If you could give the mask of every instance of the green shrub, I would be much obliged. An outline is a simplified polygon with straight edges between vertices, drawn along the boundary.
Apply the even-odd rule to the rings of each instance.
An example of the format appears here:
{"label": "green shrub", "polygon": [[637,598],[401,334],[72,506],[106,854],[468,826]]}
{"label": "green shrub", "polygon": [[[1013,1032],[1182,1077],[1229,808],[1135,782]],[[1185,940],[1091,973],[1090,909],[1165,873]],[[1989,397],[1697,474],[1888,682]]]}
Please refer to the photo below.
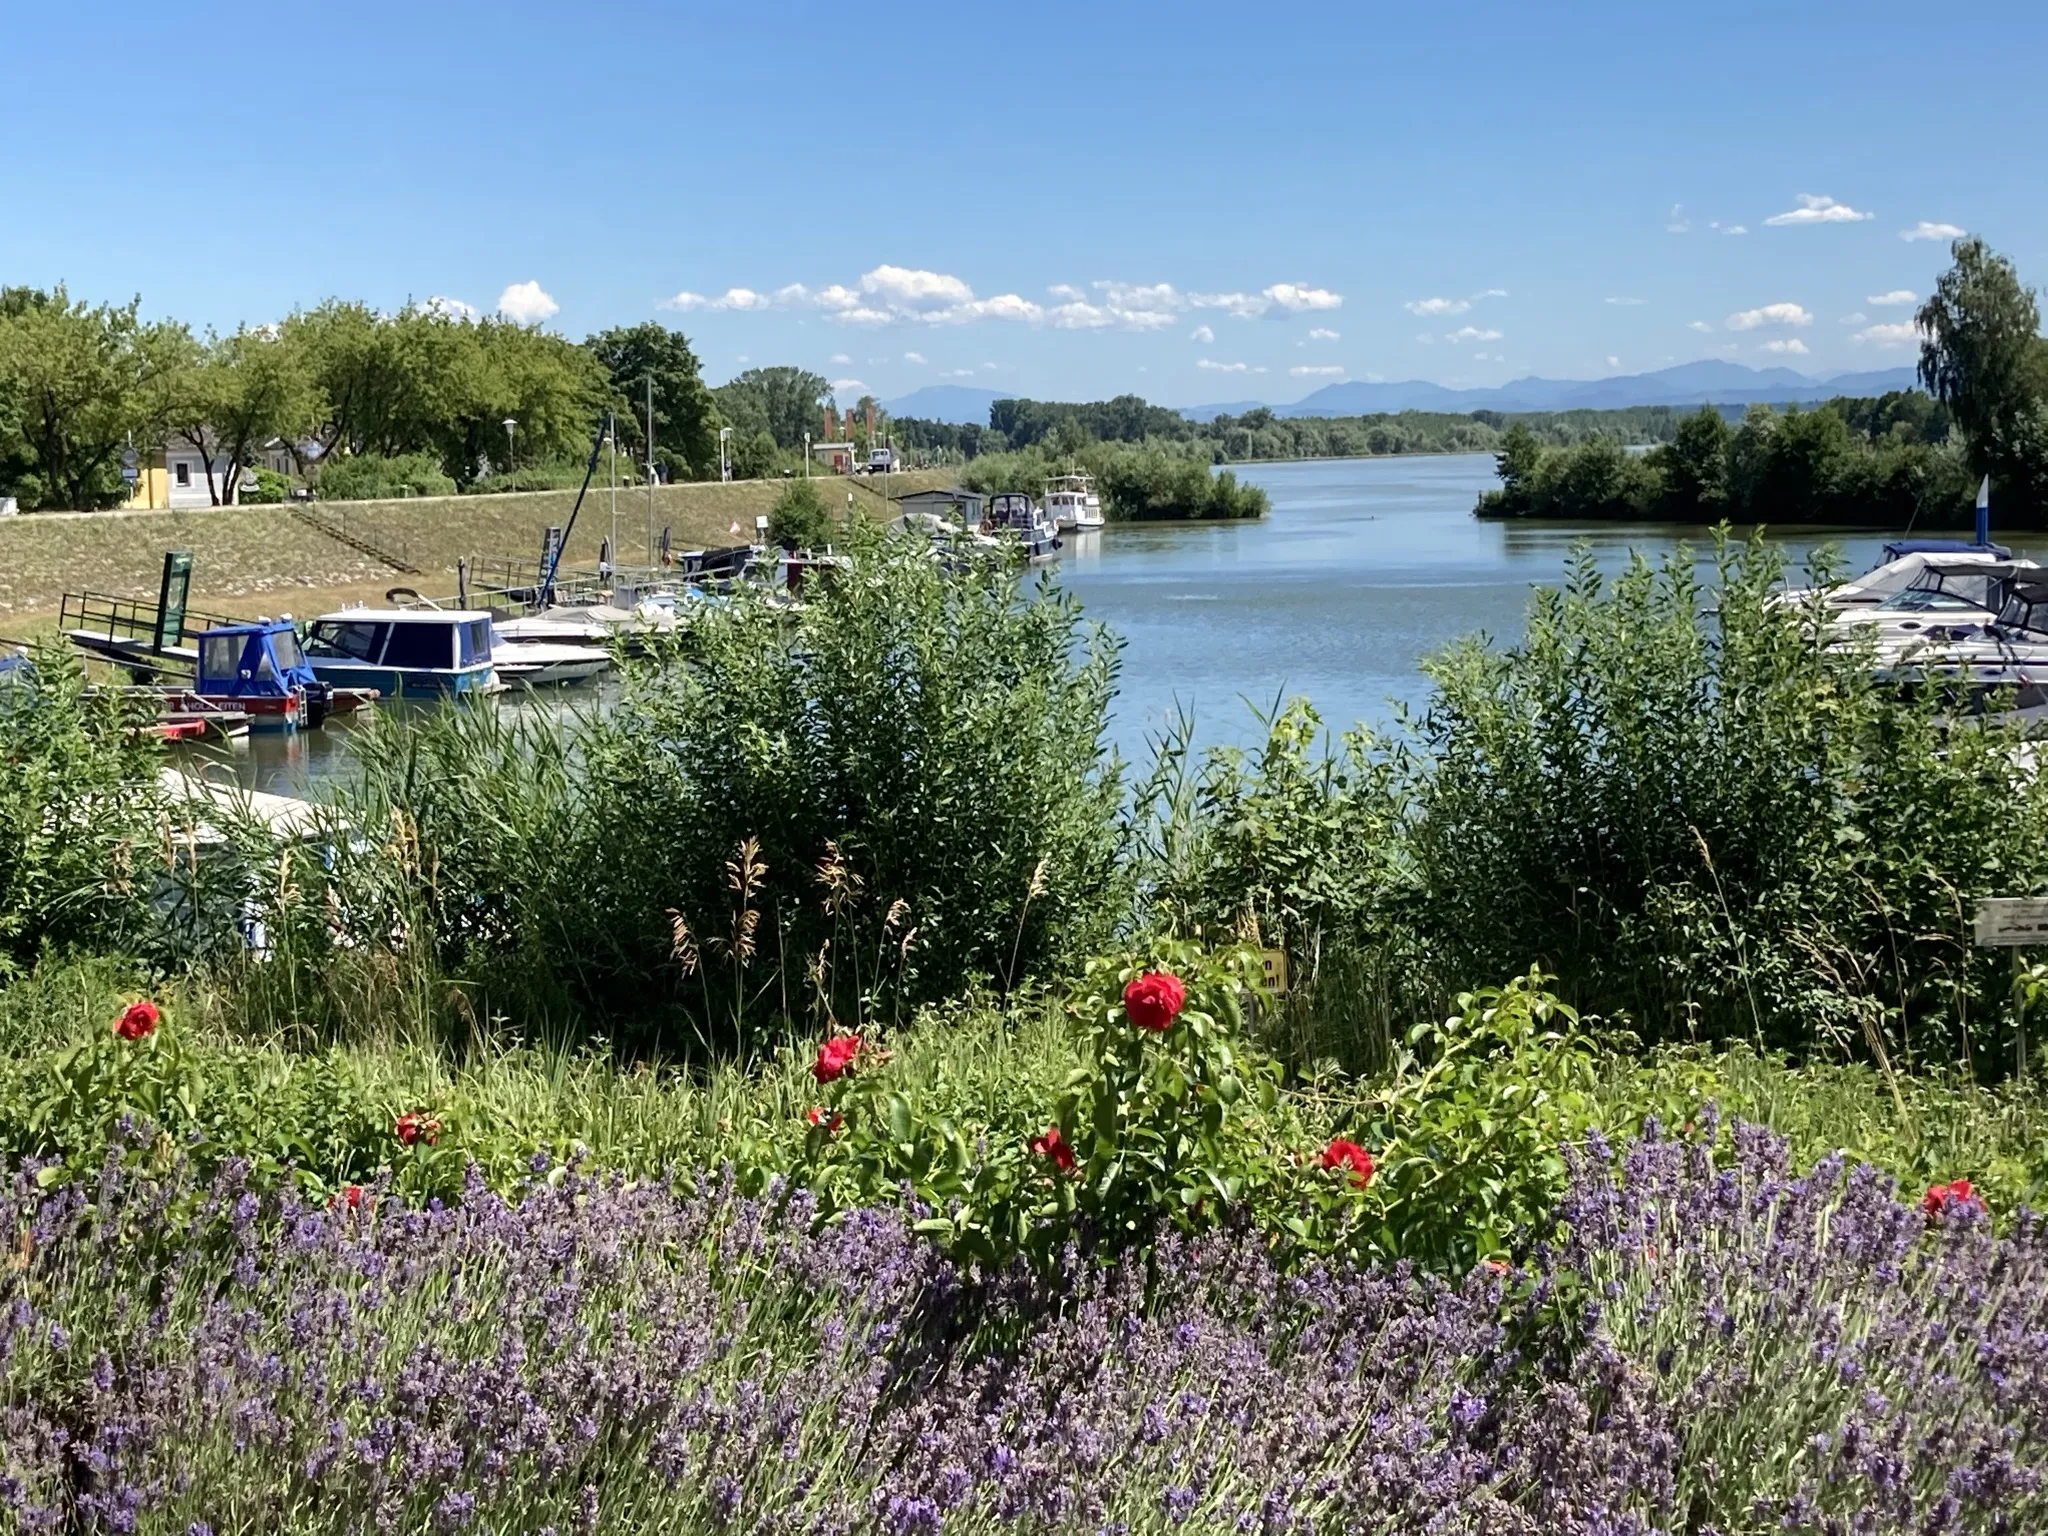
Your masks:
{"label": "green shrub", "polygon": [[286,476],[268,468],[258,467],[245,472],[238,485],[238,497],[242,504],[278,504],[289,500],[293,482]]}
{"label": "green shrub", "polygon": [[791,479],[779,494],[770,512],[768,532],[769,542],[791,551],[801,550],[820,551],[833,542],[835,529],[833,520],[811,477]]}
{"label": "green shrub", "polygon": [[365,454],[338,457],[322,465],[316,486],[318,497],[328,500],[373,500],[456,494],[456,482],[443,472],[439,461],[430,453],[413,453],[393,457]]}

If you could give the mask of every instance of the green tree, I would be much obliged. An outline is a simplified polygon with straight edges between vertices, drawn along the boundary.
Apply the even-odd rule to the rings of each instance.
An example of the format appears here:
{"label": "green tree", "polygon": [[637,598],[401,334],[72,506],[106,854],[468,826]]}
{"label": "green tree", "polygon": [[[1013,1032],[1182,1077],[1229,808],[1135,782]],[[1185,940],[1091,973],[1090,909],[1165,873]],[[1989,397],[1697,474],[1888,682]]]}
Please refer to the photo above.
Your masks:
{"label": "green tree", "polygon": [[[390,424],[398,413],[405,386],[397,367],[390,329],[368,305],[331,298],[310,311],[295,312],[281,323],[282,340],[300,354],[318,392],[319,408],[308,437],[316,450],[310,458],[320,462],[337,453],[392,451]],[[299,463],[302,475],[310,471],[311,462]]]}
{"label": "green tree", "polygon": [[797,367],[779,366],[747,370],[713,392],[721,411],[738,436],[766,430],[777,447],[784,449],[800,448],[806,432],[815,435],[821,423],[820,407],[832,397],[825,378]]}
{"label": "green tree", "polygon": [[152,443],[162,430],[163,380],[186,354],[190,338],[180,325],[139,320],[139,298],[119,307],[72,302],[61,285],[44,298],[14,290],[0,313],[0,394],[29,467],[34,504],[87,510],[113,505],[125,494],[118,472],[121,451],[129,442]]}
{"label": "green tree", "polygon": [[[273,438],[293,442],[320,419],[320,396],[306,353],[278,327],[261,330],[243,329],[192,348],[185,364],[167,379],[165,418],[170,433],[202,454],[209,493],[215,506],[235,501],[238,482],[261,448]],[[216,479],[214,459],[225,460],[224,473]]]}
{"label": "green tree", "polygon": [[629,327],[617,327],[587,338],[583,344],[604,370],[609,383],[610,404],[619,422],[622,441],[636,444],[636,459],[646,462],[645,427],[646,380],[652,378],[656,454],[673,479],[711,476],[718,461],[719,410],[701,375],[701,365],[686,336],[652,321]]}
{"label": "green tree", "polygon": [[1666,515],[1678,520],[1716,522],[1724,515],[1728,503],[1730,430],[1719,409],[1704,405],[1680,424],[1673,440],[1653,451],[1650,458],[1662,478],[1662,502]]}
{"label": "green tree", "polygon": [[1915,317],[1925,335],[1918,370],[1921,381],[1933,395],[1947,405],[1970,444],[1973,465],[1981,474],[1995,471],[1986,451],[1999,438],[2012,436],[2015,424],[2048,389],[2048,351],[2039,335],[2040,318],[2033,289],[2022,286],[2012,262],[1973,237],[1956,240],[1952,248],[1953,264],[1937,281],[1936,288]]}
{"label": "green tree", "polygon": [[770,542],[788,550],[821,550],[833,540],[834,527],[831,516],[813,481],[808,478],[795,478],[785,486],[771,510],[768,535]]}
{"label": "green tree", "polygon": [[775,469],[777,450],[776,440],[767,430],[762,429],[749,434],[736,434],[731,445],[730,456],[734,478],[741,479],[756,479],[768,477]]}

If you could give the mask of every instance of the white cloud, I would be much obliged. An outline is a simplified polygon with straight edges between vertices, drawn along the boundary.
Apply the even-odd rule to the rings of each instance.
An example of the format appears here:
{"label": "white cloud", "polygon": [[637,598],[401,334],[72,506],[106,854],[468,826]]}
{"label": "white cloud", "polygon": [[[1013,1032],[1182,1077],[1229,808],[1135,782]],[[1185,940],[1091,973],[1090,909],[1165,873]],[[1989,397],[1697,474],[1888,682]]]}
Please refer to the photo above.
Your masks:
{"label": "white cloud", "polygon": [[1307,339],[1314,341],[1335,341],[1340,340],[1340,333],[1333,329],[1322,327],[1314,327],[1307,334]]}
{"label": "white cloud", "polygon": [[740,353],[742,354],[735,354],[735,361],[742,363],[750,362],[750,358],[748,354]]}
{"label": "white cloud", "polygon": [[1966,232],[1960,227],[1947,223],[1922,220],[1910,229],[1899,231],[1899,237],[1906,241],[1923,241],[1950,240],[1963,237]]}
{"label": "white cloud", "polygon": [[1840,323],[1844,325],[1860,325],[1866,323],[1867,317],[1862,311],[1855,311],[1841,317]]}
{"label": "white cloud", "polygon": [[1482,329],[1468,325],[1446,336],[1445,340],[1454,345],[1472,342],[1488,342],[1502,339],[1503,333],[1496,329]]}
{"label": "white cloud", "polygon": [[1414,315],[1426,317],[1449,316],[1463,314],[1471,308],[1471,301],[1463,299],[1451,299],[1439,297],[1405,302],[1404,307]]}
{"label": "white cloud", "polygon": [[1428,333],[1418,333],[1415,338],[1418,343],[1426,345],[1434,344],[1435,339],[1433,335]]}
{"label": "white cloud", "polygon": [[1070,284],[1058,283],[1050,286],[1047,291],[1051,297],[1065,301],[1079,301],[1085,299],[1086,295],[1082,290]]}
{"label": "white cloud", "polygon": [[1493,298],[1504,298],[1509,296],[1507,290],[1496,288],[1490,288],[1473,295],[1475,301]]}
{"label": "white cloud", "polygon": [[998,371],[999,365],[991,361],[986,361],[979,365],[983,371]]}
{"label": "white cloud", "polygon": [[1689,231],[1691,227],[1690,221],[1684,216],[1683,203],[1674,203],[1667,217],[1666,228],[1668,232],[1681,234]]}
{"label": "white cloud", "polygon": [[908,363],[923,365],[928,360],[921,354],[915,351],[910,351],[903,354],[903,360]]}
{"label": "white cloud", "polygon": [[556,300],[543,289],[536,280],[508,285],[499,296],[496,308],[499,313],[521,325],[535,325],[557,314],[560,308]]}
{"label": "white cloud", "polygon": [[661,302],[658,307],[685,311],[702,310],[725,311],[754,311],[769,309],[773,301],[767,295],[745,288],[733,287],[715,298],[685,290]]}
{"label": "white cloud", "polygon": [[1210,344],[1214,342],[1215,336],[1212,328],[1206,324],[1197,325],[1190,333],[1189,340],[1203,344]]}
{"label": "white cloud", "polygon": [[1203,371],[1235,374],[1253,371],[1250,364],[1242,362],[1223,362],[1204,357],[1198,360],[1196,366]]}
{"label": "white cloud", "polygon": [[1346,371],[1342,366],[1334,365],[1321,366],[1302,365],[1289,368],[1290,374],[1297,377],[1342,377]]}
{"label": "white cloud", "polygon": [[907,307],[918,308],[942,307],[967,303],[973,299],[972,289],[959,277],[920,269],[908,269],[883,263],[862,276],[862,291],[898,301]]}
{"label": "white cloud", "polygon": [[1728,315],[1725,322],[1727,330],[1746,331],[1765,326],[1780,325],[1802,327],[1812,323],[1812,314],[1799,305],[1791,302],[1779,302]]}
{"label": "white cloud", "polygon": [[868,386],[862,381],[854,378],[844,378],[831,381],[830,387],[835,394],[846,393],[865,392]]}
{"label": "white cloud", "polygon": [[1694,331],[1704,333],[1711,333],[1713,328],[1705,322],[1698,319],[1688,323],[1688,328]]}
{"label": "white cloud", "polygon": [[1917,344],[1925,334],[1912,322],[1874,324],[1850,338],[1856,342],[1885,347],[1903,346]]}
{"label": "white cloud", "polygon": [[1798,208],[1766,217],[1764,223],[1770,227],[1867,221],[1875,214],[1857,210],[1830,197],[1803,193],[1797,196]]}
{"label": "white cloud", "polygon": [[1298,313],[1333,310],[1342,307],[1343,298],[1332,291],[1291,283],[1280,283],[1264,288],[1262,296],[1279,308],[1289,313]]}
{"label": "white cloud", "polygon": [[1632,297],[1610,296],[1604,301],[1609,305],[1625,307],[1636,307],[1645,305],[1648,301],[1640,298]]}
{"label": "white cloud", "polygon": [[852,360],[849,355],[842,353],[835,353],[829,358],[829,362],[836,365],[847,365],[851,364]]}
{"label": "white cloud", "polygon": [[468,321],[477,319],[480,313],[475,307],[457,299],[436,294],[414,306],[417,312],[434,315],[453,320]]}
{"label": "white cloud", "polygon": [[1919,298],[1914,290],[1901,288],[1888,291],[1884,293],[1867,296],[1866,302],[1875,307],[1901,306],[1913,304]]}
{"label": "white cloud", "polygon": [[1747,227],[1741,224],[1734,224],[1724,225],[1719,221],[1710,221],[1709,228],[1726,235],[1740,236],[1748,233]]}
{"label": "white cloud", "polygon": [[1611,368],[1619,368],[1621,365],[1621,361],[1618,356],[1610,355],[1606,359],[1607,366]]}
{"label": "white cloud", "polygon": [[1809,351],[1803,341],[1796,337],[1787,339],[1774,339],[1762,343],[1760,349],[1767,353],[1786,355],[1804,355]]}
{"label": "white cloud", "polygon": [[956,378],[970,378],[975,376],[976,370],[972,368],[959,368],[945,371],[941,376]]}

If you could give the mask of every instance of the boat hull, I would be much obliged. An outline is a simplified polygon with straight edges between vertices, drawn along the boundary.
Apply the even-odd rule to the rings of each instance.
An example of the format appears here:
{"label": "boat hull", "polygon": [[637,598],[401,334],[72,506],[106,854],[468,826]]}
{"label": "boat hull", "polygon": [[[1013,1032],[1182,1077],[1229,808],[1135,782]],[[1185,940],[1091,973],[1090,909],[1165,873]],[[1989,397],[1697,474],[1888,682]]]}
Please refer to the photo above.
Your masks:
{"label": "boat hull", "polygon": [[314,657],[308,658],[316,677],[338,689],[374,691],[381,698],[430,698],[490,691],[498,686],[494,666],[486,665],[461,668],[399,668],[343,662],[332,658]]}

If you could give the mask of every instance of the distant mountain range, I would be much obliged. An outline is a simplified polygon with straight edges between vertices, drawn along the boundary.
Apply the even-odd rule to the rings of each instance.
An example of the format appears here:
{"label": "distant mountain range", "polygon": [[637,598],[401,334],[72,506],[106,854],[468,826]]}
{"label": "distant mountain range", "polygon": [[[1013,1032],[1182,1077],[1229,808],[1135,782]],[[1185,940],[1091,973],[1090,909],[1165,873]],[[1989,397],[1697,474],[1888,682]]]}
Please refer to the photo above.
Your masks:
{"label": "distant mountain range", "polygon": [[[1813,403],[1841,395],[1870,396],[1917,387],[1911,367],[1810,377],[1784,367],[1758,369],[1722,360],[1704,360],[1646,373],[1588,381],[1547,379],[1531,376],[1494,388],[1454,389],[1419,380],[1388,383],[1353,381],[1325,386],[1296,403],[1270,406],[1275,415],[1286,417],[1363,415],[1408,410],[1463,412],[1485,409],[1513,412],[1669,406]],[[1235,402],[1181,409],[1190,419],[1206,421],[1219,414],[1243,415],[1255,402]]]}
{"label": "distant mountain range", "polygon": [[[1222,414],[1240,415],[1264,405],[1280,417],[1324,417],[1377,414],[1411,410],[1461,413],[1484,409],[1512,412],[1611,409],[1656,405],[1674,406],[1814,403],[1838,396],[1869,396],[1918,387],[1912,367],[1812,376],[1782,367],[1758,369],[1723,360],[1704,360],[1646,373],[1586,381],[1528,377],[1494,388],[1454,389],[1420,380],[1387,383],[1356,381],[1328,385],[1289,405],[1248,400],[1180,408],[1184,416],[1203,422]],[[890,415],[965,424],[987,424],[990,404],[1011,394],[963,386],[933,385],[883,404]]]}

